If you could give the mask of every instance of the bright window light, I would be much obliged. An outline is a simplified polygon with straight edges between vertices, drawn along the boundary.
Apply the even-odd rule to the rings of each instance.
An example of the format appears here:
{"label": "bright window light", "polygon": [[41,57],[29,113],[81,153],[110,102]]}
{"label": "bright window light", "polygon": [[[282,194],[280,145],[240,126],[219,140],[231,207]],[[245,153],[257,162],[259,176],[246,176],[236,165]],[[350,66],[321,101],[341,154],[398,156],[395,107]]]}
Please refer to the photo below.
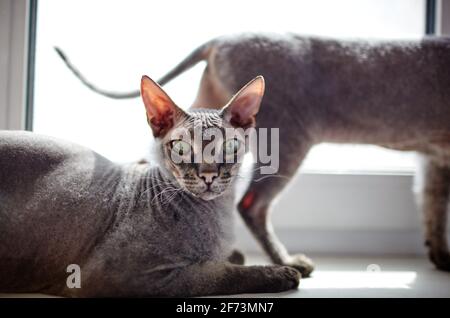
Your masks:
{"label": "bright window light", "polygon": [[[92,148],[110,159],[121,162],[137,161],[148,153],[152,137],[146,122],[143,105],[139,99],[116,101],[97,95],[82,85],[65,67],[52,48],[56,45],[64,49],[72,61],[90,79],[101,87],[121,91],[138,89],[141,75],[146,74],[157,80],[198,45],[218,35],[248,31],[261,32],[291,32],[305,34],[352,38],[416,38],[423,35],[425,22],[425,0],[329,0],[303,1],[279,0],[275,1],[249,0],[230,0],[221,4],[207,0],[123,1],[98,0],[94,1],[66,0],[47,0],[39,2],[37,36],[34,126],[36,132],[65,138]],[[331,171],[376,172],[380,171],[403,172],[412,170],[413,159],[412,155],[385,150],[372,146],[338,146],[325,144],[314,147],[306,161],[304,171]],[[166,86],[167,91],[180,106],[188,107],[194,99],[204,65],[200,64]]]}
{"label": "bright window light", "polygon": [[412,284],[416,281],[417,273],[413,271],[391,271],[381,272],[359,271],[315,271],[312,279],[305,279],[301,281],[301,289],[361,289],[365,288],[380,289],[410,289]]}

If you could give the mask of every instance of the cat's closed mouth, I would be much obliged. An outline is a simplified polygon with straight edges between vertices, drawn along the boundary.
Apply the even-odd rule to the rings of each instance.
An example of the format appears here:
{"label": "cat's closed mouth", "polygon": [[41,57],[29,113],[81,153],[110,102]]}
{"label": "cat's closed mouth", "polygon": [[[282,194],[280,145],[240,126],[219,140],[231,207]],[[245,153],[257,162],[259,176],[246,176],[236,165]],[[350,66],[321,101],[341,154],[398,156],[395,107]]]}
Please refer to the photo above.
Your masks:
{"label": "cat's closed mouth", "polygon": [[223,192],[218,192],[211,189],[208,189],[203,192],[199,194],[197,194],[198,197],[204,200],[208,201],[213,199],[221,195],[222,193]]}

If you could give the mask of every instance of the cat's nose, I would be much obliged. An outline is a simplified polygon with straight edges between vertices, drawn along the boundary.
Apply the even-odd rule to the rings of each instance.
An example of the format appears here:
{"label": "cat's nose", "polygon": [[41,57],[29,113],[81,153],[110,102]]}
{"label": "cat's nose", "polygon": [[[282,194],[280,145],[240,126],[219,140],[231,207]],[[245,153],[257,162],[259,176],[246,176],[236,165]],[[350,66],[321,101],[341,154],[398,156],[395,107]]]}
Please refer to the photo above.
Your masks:
{"label": "cat's nose", "polygon": [[204,180],[204,182],[208,185],[212,184],[212,183],[216,177],[217,179],[218,173],[216,172],[203,172],[198,175]]}

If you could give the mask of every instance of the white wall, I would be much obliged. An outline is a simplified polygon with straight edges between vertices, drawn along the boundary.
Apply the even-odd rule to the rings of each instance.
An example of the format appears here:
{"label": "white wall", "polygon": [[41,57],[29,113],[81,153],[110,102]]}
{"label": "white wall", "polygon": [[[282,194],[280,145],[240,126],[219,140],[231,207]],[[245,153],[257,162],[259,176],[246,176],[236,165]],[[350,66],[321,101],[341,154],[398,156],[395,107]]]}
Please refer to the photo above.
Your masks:
{"label": "white wall", "polygon": [[[324,253],[369,254],[373,253],[420,254],[424,253],[422,234],[422,216],[415,204],[415,198],[412,191],[413,179],[412,175],[387,175],[301,174],[294,180],[281,199],[273,208],[272,218],[276,232],[290,251]],[[237,226],[238,241],[237,245],[248,251],[259,251],[259,246],[244,227],[240,218]]]}

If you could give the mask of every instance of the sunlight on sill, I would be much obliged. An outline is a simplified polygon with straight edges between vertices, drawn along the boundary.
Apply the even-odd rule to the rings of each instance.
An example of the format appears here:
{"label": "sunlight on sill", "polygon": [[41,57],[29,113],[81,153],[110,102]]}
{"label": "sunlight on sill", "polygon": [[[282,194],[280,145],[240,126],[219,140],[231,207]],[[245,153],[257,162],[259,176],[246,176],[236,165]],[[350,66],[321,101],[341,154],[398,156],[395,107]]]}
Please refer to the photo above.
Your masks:
{"label": "sunlight on sill", "polygon": [[379,272],[353,271],[316,271],[310,279],[305,279],[301,281],[300,285],[302,289],[359,289],[363,288],[374,289],[410,289],[417,276],[417,273],[413,271],[401,271]]}
{"label": "sunlight on sill", "polygon": [[348,169],[307,169],[301,168],[301,173],[304,175],[317,175],[340,176],[364,176],[362,177],[371,176],[404,177],[411,177],[415,175],[415,171],[411,169],[395,169],[389,170],[391,169],[381,170],[375,169],[371,170],[367,169],[368,170]]}
{"label": "sunlight on sill", "polygon": [[313,174],[336,174],[359,175],[412,175],[416,169],[419,159],[415,153],[396,151],[372,145],[339,144],[323,143],[312,148],[308,154],[302,166],[302,172]]}

